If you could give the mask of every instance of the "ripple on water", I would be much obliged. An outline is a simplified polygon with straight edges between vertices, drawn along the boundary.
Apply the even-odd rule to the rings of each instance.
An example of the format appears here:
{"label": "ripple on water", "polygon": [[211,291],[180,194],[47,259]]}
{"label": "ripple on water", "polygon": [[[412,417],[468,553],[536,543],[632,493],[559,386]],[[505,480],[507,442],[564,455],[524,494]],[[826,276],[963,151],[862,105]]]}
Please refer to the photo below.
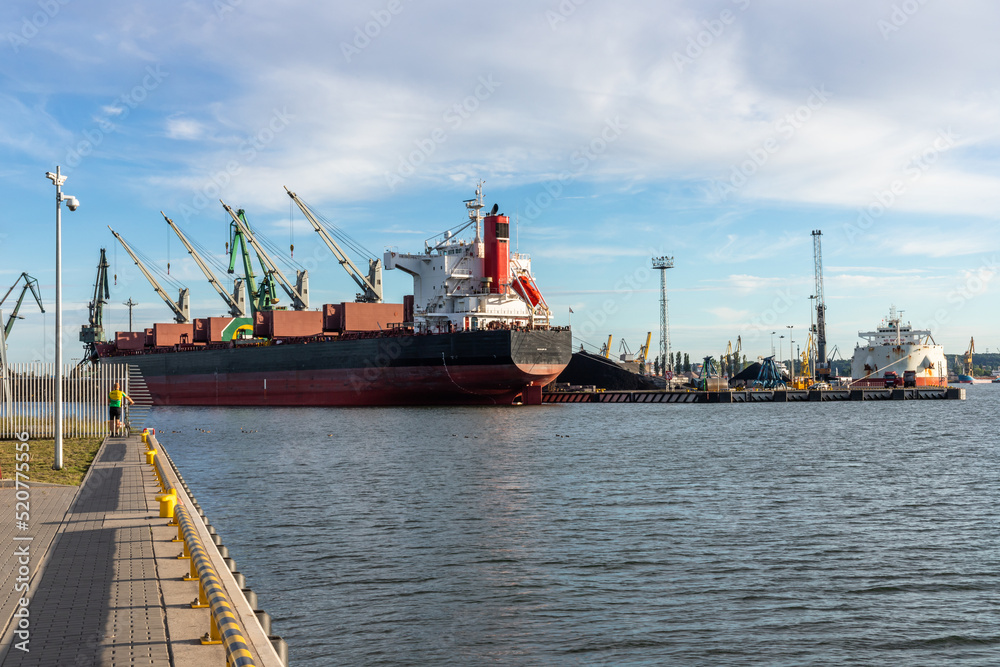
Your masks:
{"label": "ripple on water", "polygon": [[162,439],[289,647],[294,664],[713,664],[1000,664],[1000,609],[994,599],[1000,583],[996,400],[1000,387],[975,385],[966,402],[725,406],[571,405],[524,409],[155,409],[153,419],[182,433],[162,433]]}

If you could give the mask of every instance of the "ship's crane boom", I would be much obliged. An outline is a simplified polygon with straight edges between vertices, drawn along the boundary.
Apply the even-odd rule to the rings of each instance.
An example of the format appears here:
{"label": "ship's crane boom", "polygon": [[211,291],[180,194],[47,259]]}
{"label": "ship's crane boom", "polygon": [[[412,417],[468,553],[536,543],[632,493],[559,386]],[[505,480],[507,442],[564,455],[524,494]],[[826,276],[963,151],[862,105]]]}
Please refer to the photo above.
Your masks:
{"label": "ship's crane boom", "polygon": [[361,302],[376,303],[382,303],[382,260],[369,258],[369,273],[367,277],[361,273],[357,267],[322,225],[308,206],[293,192],[284,186],[287,193],[299,208],[317,233],[335,256],[340,264],[362,290],[358,295],[357,301]]}
{"label": "ship's crane boom", "polygon": [[23,279],[25,283],[23,287],[11,314],[4,328],[4,332],[5,338],[10,336],[14,323],[18,317],[18,313],[23,302],[26,293],[30,290],[36,301],[39,306],[41,313],[45,312],[40,297],[37,280],[25,272],[22,273],[0,301],[1,305]]}
{"label": "ship's crane boom", "polygon": [[110,296],[108,281],[108,271],[109,265],[106,258],[106,249],[102,248],[99,262],[97,268],[97,277],[95,281],[93,297],[88,306],[89,313],[88,324],[81,326],[79,340],[89,346],[93,343],[105,341],[103,326],[103,308]]}
{"label": "ship's crane boom", "polygon": [[136,265],[150,283],[156,292],[174,313],[175,322],[186,324],[191,322],[190,315],[190,299],[189,288],[180,288],[178,302],[174,302],[124,239],[108,225],[109,229],[133,260]]}
{"label": "ship's crane boom", "polygon": [[234,292],[231,296],[216,278],[213,272],[174,222],[161,211],[161,214],[178,237],[212,286],[228,305],[230,310],[230,315],[234,317],[245,317],[246,307],[242,285],[242,279],[236,278],[234,282]]}
{"label": "ship's crane boom", "polygon": [[292,301],[293,310],[305,310],[309,308],[308,297],[308,271],[298,271],[296,285],[292,285],[267,253],[260,245],[249,228],[237,215],[233,209],[220,200],[224,208],[228,212],[248,243],[254,248],[268,272],[276,277],[279,283]]}

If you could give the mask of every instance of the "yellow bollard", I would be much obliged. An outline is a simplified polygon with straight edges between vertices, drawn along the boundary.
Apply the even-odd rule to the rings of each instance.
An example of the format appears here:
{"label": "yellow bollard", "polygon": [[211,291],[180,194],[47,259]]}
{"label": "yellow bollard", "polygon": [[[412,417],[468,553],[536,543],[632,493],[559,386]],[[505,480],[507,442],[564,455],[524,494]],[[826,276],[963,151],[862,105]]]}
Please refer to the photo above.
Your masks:
{"label": "yellow bollard", "polygon": [[141,440],[143,444],[148,444],[148,430],[144,429],[141,435]]}
{"label": "yellow bollard", "polygon": [[171,489],[170,492],[162,494],[156,496],[156,500],[160,502],[160,512],[159,516],[162,518],[174,518],[174,512],[177,501],[176,489]]}
{"label": "yellow bollard", "polygon": [[154,449],[150,449],[145,452],[146,460],[147,465],[155,465],[155,461],[156,451],[158,451]]}

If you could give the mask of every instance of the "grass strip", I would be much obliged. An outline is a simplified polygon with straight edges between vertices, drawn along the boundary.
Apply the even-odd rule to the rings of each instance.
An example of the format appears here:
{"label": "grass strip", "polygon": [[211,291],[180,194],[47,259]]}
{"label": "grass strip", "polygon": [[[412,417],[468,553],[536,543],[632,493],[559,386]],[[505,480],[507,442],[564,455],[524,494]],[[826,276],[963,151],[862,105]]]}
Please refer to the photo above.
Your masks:
{"label": "grass strip", "polygon": [[[54,439],[33,439],[28,441],[30,457],[28,474],[30,481],[71,485],[79,485],[93,461],[102,442],[102,438],[74,438],[63,440],[63,468],[57,471],[52,469],[54,458]],[[1,440],[0,445],[0,468],[3,474],[3,479],[14,479],[16,446],[17,440]]]}

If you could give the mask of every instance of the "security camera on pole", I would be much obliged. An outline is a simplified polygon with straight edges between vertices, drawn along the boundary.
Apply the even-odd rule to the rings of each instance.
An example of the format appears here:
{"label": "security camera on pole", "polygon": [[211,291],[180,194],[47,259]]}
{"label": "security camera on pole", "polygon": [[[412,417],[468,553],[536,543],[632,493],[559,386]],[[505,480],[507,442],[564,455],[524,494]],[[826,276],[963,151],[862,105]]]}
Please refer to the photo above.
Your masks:
{"label": "security camera on pole", "polygon": [[53,469],[58,470],[62,469],[62,446],[63,442],[62,405],[62,381],[63,377],[62,360],[62,312],[61,289],[61,204],[65,201],[70,211],[76,211],[79,206],[78,198],[62,193],[61,188],[67,177],[62,175],[58,165],[55,173],[47,172],[46,177],[50,179],[56,187],[56,284],[55,333],[55,393],[54,397],[55,411],[55,436]]}

